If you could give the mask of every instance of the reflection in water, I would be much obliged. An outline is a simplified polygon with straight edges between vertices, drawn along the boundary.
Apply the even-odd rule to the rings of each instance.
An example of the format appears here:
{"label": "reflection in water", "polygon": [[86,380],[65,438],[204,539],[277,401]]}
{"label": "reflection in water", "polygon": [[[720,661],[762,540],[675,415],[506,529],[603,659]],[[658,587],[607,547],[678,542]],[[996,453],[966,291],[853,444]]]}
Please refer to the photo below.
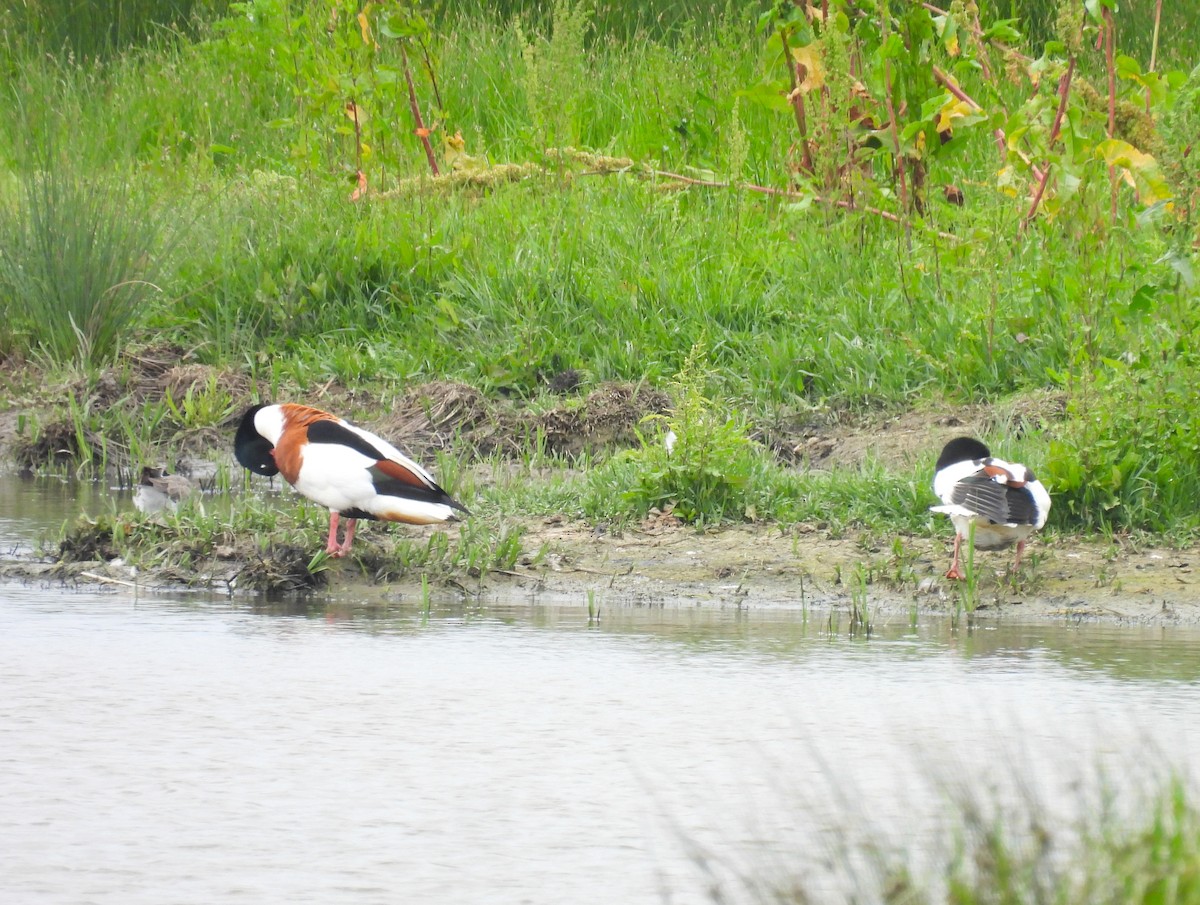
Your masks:
{"label": "reflection in water", "polygon": [[913,841],[939,826],[944,784],[955,781],[1010,801],[1034,793],[1052,820],[1086,805],[1098,766],[1124,787],[1147,781],[1147,751],[1164,767],[1181,762],[1198,740],[1197,633],[1186,630],[996,626],[967,633],[940,621],[884,625],[869,642],[827,634],[822,623],[795,612],[605,608],[600,624],[589,624],[586,609],[435,601],[430,611],[396,600],[270,605],[190,597],[149,599],[0,587],[0,900],[25,902],[598,902],[702,901],[702,877],[690,856],[698,849],[742,865],[794,864],[832,831],[861,819]]}
{"label": "reflection in water", "polygon": [[0,554],[11,555],[17,552],[29,553],[40,540],[57,535],[63,524],[82,515],[105,511],[110,499],[120,500],[119,494],[100,484],[73,481],[52,477],[26,477],[10,474],[0,474]]}
{"label": "reflection in water", "polygon": [[603,607],[601,618],[592,622],[582,606],[517,603],[502,599],[463,601],[458,598],[434,599],[431,610],[423,612],[410,600],[384,598],[372,603],[328,597],[231,602],[221,599],[216,605],[233,606],[258,614],[323,620],[346,630],[379,633],[411,631],[434,624],[517,623],[545,629],[646,634],[693,650],[788,657],[813,654],[816,640],[869,648],[871,644],[891,644],[892,656],[927,657],[935,649],[969,659],[998,658],[1005,662],[1044,658],[1059,661],[1076,671],[1093,669],[1119,678],[1190,681],[1200,680],[1200,626],[1133,626],[1096,622],[1027,623],[983,620],[969,626],[956,626],[951,619],[926,616],[915,626],[907,616],[879,617],[870,640],[830,630],[826,613],[790,609],[668,608],[637,606]]}

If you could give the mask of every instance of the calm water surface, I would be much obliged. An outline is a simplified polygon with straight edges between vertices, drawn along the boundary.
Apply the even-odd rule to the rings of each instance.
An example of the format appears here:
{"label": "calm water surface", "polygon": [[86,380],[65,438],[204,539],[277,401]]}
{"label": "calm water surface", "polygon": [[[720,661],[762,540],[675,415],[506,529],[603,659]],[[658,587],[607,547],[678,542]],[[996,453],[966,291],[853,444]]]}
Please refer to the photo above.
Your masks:
{"label": "calm water surface", "polygon": [[[426,613],[410,602],[368,606],[343,598],[288,605],[177,595],[137,597],[0,584],[0,902],[194,903],[249,902],[641,903],[706,901],[702,853],[715,873],[797,870],[859,824],[912,840],[938,838],[947,788],[960,786],[1002,805],[1030,805],[1068,820],[1099,792],[1098,773],[1127,794],[1147,790],[1171,767],[1188,773],[1200,733],[1200,631],[1175,628],[1006,624],[967,631],[937,619],[883,626],[869,641],[828,634],[819,615],[795,612],[605,607],[598,625],[582,609],[520,600],[439,601]],[[0,547],[21,546],[51,507],[44,503],[32,517],[0,510]]]}

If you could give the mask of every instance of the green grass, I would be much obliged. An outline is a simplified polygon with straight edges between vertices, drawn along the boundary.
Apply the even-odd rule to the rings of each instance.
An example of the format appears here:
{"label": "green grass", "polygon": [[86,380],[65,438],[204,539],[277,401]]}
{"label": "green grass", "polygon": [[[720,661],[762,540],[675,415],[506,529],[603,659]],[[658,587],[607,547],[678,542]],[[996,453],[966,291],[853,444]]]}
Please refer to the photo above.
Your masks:
{"label": "green grass", "polygon": [[[1030,800],[1028,814],[998,807],[972,792],[948,793],[945,820],[953,827],[954,843],[896,843],[873,838],[870,825],[838,833],[801,856],[806,860],[822,859],[819,865],[792,872],[769,866],[731,880],[715,880],[710,894],[713,902],[756,901],[790,905],[830,901],[831,886],[844,894],[836,900],[874,902],[886,905],[985,905],[1189,905],[1200,901],[1200,817],[1183,782],[1173,782],[1133,816],[1106,812],[1085,814],[1072,826],[1050,826]],[[924,849],[936,846],[939,853],[932,860]],[[721,856],[707,856],[720,865]]]}
{"label": "green grass", "polygon": [[45,53],[68,53],[83,60],[105,57],[146,39],[150,35],[162,29],[186,29],[202,17],[211,17],[228,11],[228,0],[75,0],[69,4],[53,0],[15,0],[0,16],[0,26],[6,35],[25,46],[32,46]]}
{"label": "green grass", "polygon": [[[46,384],[94,380],[122,346],[175,342],[225,381],[167,401],[130,394],[126,403],[63,412],[78,440],[75,456],[101,466],[161,454],[187,429],[216,428],[256,390],[278,399],[333,385],[385,402],[412,384],[448,377],[537,408],[555,374],[579,371],[585,390],[612,379],[669,388],[697,343],[704,343],[701,391],[729,428],[731,498],[688,504],[700,472],[651,458],[656,441],[540,491],[513,488],[506,504],[623,520],[670,502],[710,519],[825,520],[833,529],[926,530],[927,474],[893,474],[880,467],[802,475],[756,445],[732,442],[765,429],[935,402],[997,402],[1052,390],[1067,398],[1068,416],[1003,445],[1006,455],[1023,454],[1060,496],[1051,517],[1060,529],[1190,532],[1196,529],[1195,402],[1193,218],[1185,196],[1197,179],[1183,148],[1194,124],[1195,86],[1161,116],[1162,165],[1181,193],[1174,212],[1140,206],[1122,189],[1116,223],[1109,223],[1107,168],[1055,151],[1054,164],[1080,181],[1023,231],[1027,183],[1004,190],[990,127],[1022,124],[998,118],[928,156],[928,204],[906,230],[876,215],[726,187],[684,189],[647,174],[651,166],[699,178],[784,189],[794,182],[796,127],[790,116],[753,102],[764,79],[781,77],[750,9],[721,5],[703,12],[664,2],[622,19],[615,5],[527,4],[486,12],[437,6],[425,44],[407,44],[419,101],[444,164],[447,137],[459,132],[472,159],[530,164],[543,172],[519,182],[455,188],[414,183],[428,168],[411,128],[397,37],[365,45],[347,0],[335,28],[316,5],[260,0],[220,21],[198,19],[186,35],[146,29],[136,43],[97,61],[44,54],[43,37],[13,28],[1,50],[12,101],[0,119],[0,208],[8,212],[0,291],[0,353],[41,359]],[[857,177],[857,203],[897,209],[890,159],[877,155]],[[956,74],[990,109],[1016,110],[1030,92],[1022,83],[990,88],[967,66]],[[1188,68],[1200,15],[1164,29],[1160,58]],[[618,172],[546,153],[554,144],[591,148],[638,164]],[[1137,3],[1119,20],[1141,62],[1147,3]],[[71,163],[37,164],[19,150],[31,145],[69,149]],[[88,315],[59,303],[67,297],[115,307],[78,335]],[[1104,116],[1082,106],[1074,116],[1082,141]],[[104,236],[110,256],[78,254],[85,235]],[[350,202],[359,157],[373,194]],[[942,201],[940,187],[952,183],[966,192],[962,208]],[[1052,114],[1052,78],[1039,93],[1042,121]],[[364,114],[359,137],[344,107],[351,96]],[[1047,154],[1033,131],[1024,152]],[[186,241],[172,247],[178,224],[187,223]]]}
{"label": "green grass", "polygon": [[411,531],[376,522],[358,533],[352,555],[339,565],[322,552],[328,521],[327,511],[290,494],[277,498],[244,492],[235,496],[189,497],[173,510],[153,515],[113,511],[65,525],[55,551],[62,562],[121,559],[127,566],[154,575],[154,581],[217,589],[269,591],[304,591],[323,585],[334,567],[377,583],[392,582],[416,576],[437,581],[479,579],[492,569],[511,569],[521,552],[522,528],[506,525],[485,510],[455,531]]}
{"label": "green grass", "polygon": [[31,152],[32,167],[11,205],[0,206],[0,301],[17,331],[27,333],[30,347],[52,360],[88,366],[110,363],[139,316],[157,292],[175,240],[181,236],[180,210],[171,211],[172,223],[128,183],[112,175],[85,171],[67,151],[44,146]]}

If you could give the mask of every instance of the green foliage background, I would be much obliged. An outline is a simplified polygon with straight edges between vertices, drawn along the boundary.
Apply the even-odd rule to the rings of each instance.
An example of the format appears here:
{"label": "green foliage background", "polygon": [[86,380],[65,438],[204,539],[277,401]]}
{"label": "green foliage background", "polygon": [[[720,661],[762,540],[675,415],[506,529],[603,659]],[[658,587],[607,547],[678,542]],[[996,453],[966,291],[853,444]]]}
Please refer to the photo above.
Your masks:
{"label": "green foliage background", "polygon": [[[365,10],[352,0],[83,4],[69,13],[29,0],[0,14],[6,113],[0,115],[0,218],[9,237],[0,256],[0,354],[53,369],[101,369],[124,347],[167,339],[278,394],[329,383],[386,389],[446,376],[537,406],[550,376],[574,368],[587,386],[613,379],[673,386],[696,342],[705,342],[698,393],[738,438],[772,426],[954,402],[1002,401],[1030,393],[1061,393],[1068,414],[1062,422],[1014,425],[1014,436],[987,438],[1005,455],[1035,463],[1056,492],[1055,522],[1062,527],[1194,531],[1200,483],[1193,269],[1197,172],[1190,152],[1200,80],[1193,72],[1200,17],[1173,6],[1163,24],[1158,69],[1182,68],[1168,79],[1146,76],[1154,4],[1138,0],[1117,12],[1123,142],[1156,160],[1152,169],[1121,149],[1100,150],[1106,126],[1103,58],[1087,40],[1079,58],[1079,93],[1073,93],[1063,142],[1047,143],[1062,57],[1055,24],[1030,3],[983,4],[983,25],[1014,16],[1028,54],[1046,53],[1043,83],[1032,93],[1024,66],[992,56],[993,79],[952,54],[944,25],[913,8],[897,21],[914,43],[903,52],[860,31],[817,35],[831,92],[854,96],[846,61],[856,52],[863,88],[882,98],[886,78],[908,124],[901,146],[925,157],[923,208],[903,211],[887,134],[861,134],[854,162],[845,150],[849,113],[823,114],[812,97],[812,139],[825,168],[809,180],[797,175],[796,124],[780,90],[779,33],[755,28],[769,4],[602,3],[432,4],[422,18],[400,3]],[[109,286],[153,284],[86,355],[62,333],[62,306],[29,304],[28,191],[45,173],[108,206],[98,219],[143,225],[134,242],[105,241],[122,262]],[[825,496],[751,440],[750,496],[697,513],[699,518],[800,517]],[[921,509],[927,475],[892,475],[866,470],[848,496],[884,522],[898,505]],[[944,66],[984,108],[938,138],[947,101],[929,73]],[[410,118],[409,75],[443,168],[464,178],[433,184]],[[1110,216],[1110,162],[1144,190],[1156,179],[1171,198],[1143,204],[1121,183],[1116,218]],[[1039,162],[1055,174],[1038,214],[1023,228]],[[1005,159],[998,156],[993,129],[1017,136]],[[651,170],[719,185],[685,189]],[[510,182],[488,167],[512,163],[527,177]],[[901,212],[907,228],[861,208]],[[1154,90],[1152,114],[1142,116],[1144,84]],[[965,204],[948,203],[941,187],[960,188]],[[79,278],[83,263],[49,254]],[[351,202],[362,169],[368,200]],[[860,209],[851,213],[828,202],[849,196]],[[569,146],[592,154],[573,158],[550,151]]]}

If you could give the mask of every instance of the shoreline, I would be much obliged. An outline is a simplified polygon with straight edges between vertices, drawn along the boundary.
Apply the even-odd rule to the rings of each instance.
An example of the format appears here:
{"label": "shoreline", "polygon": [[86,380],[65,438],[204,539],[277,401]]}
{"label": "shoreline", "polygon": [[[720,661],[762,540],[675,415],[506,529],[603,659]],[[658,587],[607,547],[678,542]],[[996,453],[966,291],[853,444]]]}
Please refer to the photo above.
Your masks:
{"label": "shoreline", "polygon": [[[1136,625],[1200,625],[1200,548],[1150,548],[1054,536],[1033,541],[1019,578],[1006,575],[1012,551],[977,553],[978,580],[973,611],[967,583],[943,578],[950,538],[900,537],[897,543],[871,545],[864,536],[831,538],[803,525],[786,530],[774,525],[736,525],[705,532],[678,525],[652,525],[613,534],[586,524],[552,519],[523,519],[522,553],[513,567],[423,587],[419,574],[390,582],[371,582],[357,558],[328,563],[325,587],[267,592],[238,590],[237,577],[249,563],[239,558],[213,558],[195,571],[201,581],[190,585],[180,580],[177,566],[138,573],[119,560],[70,562],[15,558],[0,559],[0,581],[103,587],[126,593],[204,592],[243,597],[343,600],[348,595],[408,599],[448,588],[468,599],[519,599],[559,605],[682,608],[696,607],[836,612],[865,606],[867,619],[959,614],[969,610],[975,620],[1068,621],[1087,620]],[[380,546],[380,539],[371,539],[363,552]]]}

